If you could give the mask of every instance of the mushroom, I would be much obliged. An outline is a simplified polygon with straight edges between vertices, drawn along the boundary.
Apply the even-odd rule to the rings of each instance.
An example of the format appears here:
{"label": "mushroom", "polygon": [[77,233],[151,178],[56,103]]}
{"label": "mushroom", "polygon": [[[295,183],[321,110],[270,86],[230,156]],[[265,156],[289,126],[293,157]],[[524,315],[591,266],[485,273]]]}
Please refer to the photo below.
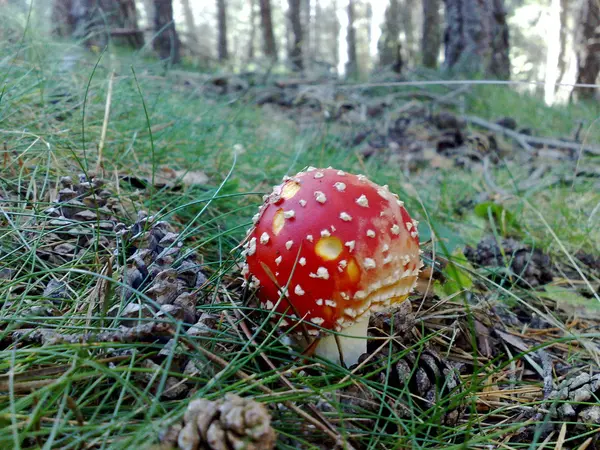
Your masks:
{"label": "mushroom", "polygon": [[362,175],[354,175],[330,168],[316,169],[311,167],[292,177],[287,177],[267,195],[247,235],[243,253],[246,258],[243,274],[258,291],[261,307],[287,315],[278,324],[289,330],[296,341],[314,350],[317,355],[352,366],[366,350],[369,316],[371,312],[390,308],[405,300],[414,289],[421,266],[417,222],[410,217],[402,201],[385,186],[379,186]]}

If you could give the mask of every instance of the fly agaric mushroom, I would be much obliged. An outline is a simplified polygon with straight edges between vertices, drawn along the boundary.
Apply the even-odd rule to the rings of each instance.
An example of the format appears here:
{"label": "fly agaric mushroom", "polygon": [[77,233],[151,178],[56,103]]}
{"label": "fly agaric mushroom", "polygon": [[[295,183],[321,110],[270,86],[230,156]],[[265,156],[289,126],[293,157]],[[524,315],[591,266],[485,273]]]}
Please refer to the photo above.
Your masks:
{"label": "fly agaric mushroom", "polygon": [[[341,359],[350,367],[366,349],[367,330],[370,312],[389,308],[405,300],[413,290],[421,267],[417,222],[409,216],[402,201],[385,186],[379,186],[362,175],[354,175],[330,168],[316,169],[312,167],[292,177],[287,177],[266,196],[246,239],[243,253],[246,258],[243,274],[257,288],[262,308],[288,314],[278,323],[285,328],[293,325],[296,340],[302,342],[297,336],[304,329],[309,336],[317,338],[315,353],[337,363]],[[338,336],[329,334],[321,338],[329,330],[340,332]]]}

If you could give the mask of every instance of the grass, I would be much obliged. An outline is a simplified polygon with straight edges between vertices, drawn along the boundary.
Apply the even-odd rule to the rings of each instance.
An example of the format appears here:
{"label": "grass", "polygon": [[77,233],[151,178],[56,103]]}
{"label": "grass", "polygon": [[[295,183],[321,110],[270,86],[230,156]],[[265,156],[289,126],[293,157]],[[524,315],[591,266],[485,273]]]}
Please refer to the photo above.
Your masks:
{"label": "grass", "polygon": [[[542,383],[527,377],[505,377],[524,368],[520,351],[484,358],[473,327],[490,305],[512,305],[530,313],[533,307],[555,327],[535,340],[542,349],[560,349],[565,364],[593,366],[596,354],[580,342],[598,342],[593,327],[585,333],[554,303],[544,302],[537,292],[509,282],[491,283],[480,270],[466,269],[474,283],[468,295],[449,296],[422,307],[417,328],[421,338],[408,342],[402,352],[385,339],[381,351],[389,350],[386,364],[370,363],[357,373],[312,358],[300,371],[290,350],[273,337],[275,332],[256,310],[236,306],[242,297],[234,250],[243,236],[263,194],[284,175],[294,173],[308,165],[333,167],[364,174],[401,195],[413,215],[420,220],[424,242],[434,228],[444,257],[489,233],[503,234],[494,216],[478,217],[471,206],[482,192],[515,216],[516,226],[507,232],[563,260],[580,250],[600,255],[600,196],[597,179],[576,178],[539,190],[533,185],[524,193],[513,188],[529,172],[508,158],[492,170],[496,183],[513,194],[503,199],[490,188],[482,173],[468,169],[428,170],[408,176],[378,158],[363,159],[345,144],[345,136],[334,124],[302,129],[286,116],[268,113],[237,97],[207,98],[192,86],[172,84],[159,63],[108,54],[78,56],[67,70],[64,56],[81,53],[75,45],[26,39],[2,41],[0,131],[0,268],[17,271],[10,281],[0,281],[0,439],[1,448],[145,448],[156,442],[161,428],[183,416],[188,400],[162,398],[170,380],[184,378],[177,361],[191,357],[206,368],[188,377],[196,397],[219,398],[229,391],[268,404],[280,437],[279,448],[317,448],[328,436],[294,408],[313,414],[310,405],[317,405],[332,433],[360,448],[476,448],[494,445],[521,428],[526,419],[514,411],[540,403]],[[219,316],[217,331],[209,336],[189,336],[180,322],[166,318],[174,327],[178,351],[157,358],[167,339],[144,342],[53,342],[43,346],[11,340],[11,333],[20,328],[51,329],[67,335],[117,329],[120,322],[89,302],[117,302],[118,272],[107,271],[111,255],[96,245],[70,263],[50,264],[37,256],[50,232],[43,229],[43,214],[61,176],[96,171],[110,78],[115,73],[100,175],[119,186],[115,196],[123,206],[122,221],[131,225],[141,209],[176,224],[186,240],[187,247],[200,253],[209,281],[200,292],[201,310]],[[536,98],[517,94],[504,86],[476,86],[464,97],[467,112],[491,119],[508,115],[544,136],[568,136],[578,120],[585,120],[591,142],[600,136],[595,108],[587,105],[547,108]],[[427,408],[390,380],[393,366],[411,352],[421,352],[431,344],[445,348],[445,355],[469,363],[473,370],[463,377],[463,389]],[[151,179],[166,172],[164,168],[206,173],[209,182],[176,190],[157,187],[135,189],[117,181],[119,174]],[[42,296],[43,287],[52,278],[69,283],[67,299],[52,303]],[[350,405],[337,395],[358,385],[374,403]],[[564,279],[557,283],[576,295],[594,301],[581,280]],[[456,425],[443,425],[441,419],[460,403],[470,414]],[[564,448],[573,448],[597,432],[597,427],[570,433]],[[511,448],[542,448],[540,436]],[[408,415],[389,405],[396,399],[407,399]],[[509,388],[515,392],[498,397],[489,392]],[[142,364],[151,358],[160,361],[159,369]],[[554,172],[567,177],[572,169],[555,167]],[[557,433],[550,435],[546,448],[556,445]],[[598,280],[581,265],[594,287]],[[142,291],[134,299],[152,302]],[[267,366],[260,354],[266,354],[275,368]],[[598,164],[587,157],[580,164]],[[215,355],[227,364],[215,363]]]}

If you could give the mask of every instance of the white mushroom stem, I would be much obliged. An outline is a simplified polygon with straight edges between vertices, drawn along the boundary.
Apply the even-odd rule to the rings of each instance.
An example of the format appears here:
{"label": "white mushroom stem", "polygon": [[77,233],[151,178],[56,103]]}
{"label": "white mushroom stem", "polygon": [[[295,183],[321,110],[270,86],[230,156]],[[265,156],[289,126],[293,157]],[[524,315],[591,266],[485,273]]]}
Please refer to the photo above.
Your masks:
{"label": "white mushroom stem", "polygon": [[357,363],[360,356],[367,351],[367,332],[370,314],[367,311],[358,321],[348,327],[343,329],[338,335],[330,334],[320,339],[315,350],[315,354],[336,363],[340,364],[340,352],[347,368]]}

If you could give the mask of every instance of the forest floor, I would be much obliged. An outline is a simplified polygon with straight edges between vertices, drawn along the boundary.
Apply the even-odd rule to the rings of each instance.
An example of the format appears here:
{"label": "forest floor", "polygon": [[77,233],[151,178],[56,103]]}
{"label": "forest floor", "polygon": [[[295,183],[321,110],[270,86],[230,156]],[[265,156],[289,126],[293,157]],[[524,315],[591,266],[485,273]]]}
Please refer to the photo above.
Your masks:
{"label": "forest floor", "polygon": [[[598,107],[583,104],[547,106],[520,86],[443,83],[437,73],[413,71],[400,80],[382,72],[368,84],[337,83],[329,79],[292,79],[275,74],[209,75],[165,69],[158,63],[109,55],[79,55],[74,46],[15,40],[1,44],[0,101],[0,448],[168,448],[208,438],[189,429],[190,417],[202,416],[223,445],[204,448],[234,448],[234,442],[257,440],[255,448],[267,448],[275,430],[278,448],[402,449],[407,448],[522,448],[589,449],[599,447],[600,413],[600,159]],[[262,198],[284,175],[292,175],[310,165],[360,173],[398,193],[418,225],[429,277],[401,313],[372,317],[370,351],[357,367],[344,368],[317,358],[304,358],[281,339],[282,333],[263,318],[252,292],[242,286],[240,243]],[[232,423],[223,411],[235,402],[227,393],[247,398],[245,421]],[[181,423],[191,400],[201,398],[215,402],[193,407]]]}

